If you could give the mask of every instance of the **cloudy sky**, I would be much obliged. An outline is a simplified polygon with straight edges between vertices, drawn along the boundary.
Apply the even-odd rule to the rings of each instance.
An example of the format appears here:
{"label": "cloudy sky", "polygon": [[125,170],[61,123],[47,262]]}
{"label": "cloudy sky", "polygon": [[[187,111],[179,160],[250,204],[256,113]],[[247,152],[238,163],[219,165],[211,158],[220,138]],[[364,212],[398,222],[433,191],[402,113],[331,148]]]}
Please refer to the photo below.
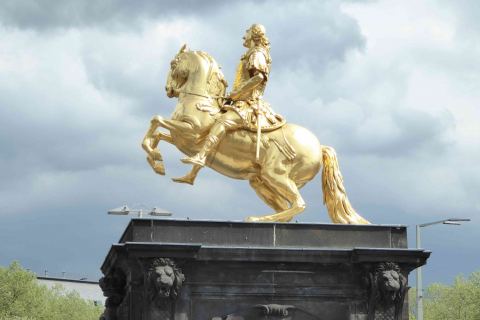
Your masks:
{"label": "cloudy sky", "polygon": [[[166,143],[161,145],[167,171],[167,177],[155,175],[146,162],[140,143],[152,116],[158,114],[169,117],[176,102],[166,97],[163,89],[170,60],[185,41],[192,49],[208,51],[222,66],[229,83],[233,82],[234,69],[243,50],[241,38],[246,28],[256,22],[265,24],[272,46],[272,70],[265,98],[290,121],[307,127],[318,136],[322,144],[333,146],[337,151],[349,196],[355,208],[370,221],[381,224],[404,224],[409,226],[410,245],[414,246],[414,225],[450,217],[470,217],[473,221],[462,226],[433,226],[423,230],[423,245],[434,252],[425,271],[426,282],[451,282],[455,275],[480,270],[479,242],[480,214],[480,128],[480,8],[475,0],[333,1],[113,1],[37,1],[5,0],[0,3],[0,239],[0,265],[17,259],[26,267],[41,274],[46,269],[53,275],[100,277],[99,267],[111,244],[119,238],[129,218],[106,215],[107,210],[126,203],[133,207],[161,207],[172,211],[177,218],[242,220],[246,215],[270,213],[270,209],[259,200],[245,181],[230,180],[208,169],[202,171],[194,187],[172,183],[169,178],[185,174],[190,167],[180,163],[181,153]],[[321,183],[318,177],[301,191],[308,205],[298,222],[330,222],[321,201]]]}

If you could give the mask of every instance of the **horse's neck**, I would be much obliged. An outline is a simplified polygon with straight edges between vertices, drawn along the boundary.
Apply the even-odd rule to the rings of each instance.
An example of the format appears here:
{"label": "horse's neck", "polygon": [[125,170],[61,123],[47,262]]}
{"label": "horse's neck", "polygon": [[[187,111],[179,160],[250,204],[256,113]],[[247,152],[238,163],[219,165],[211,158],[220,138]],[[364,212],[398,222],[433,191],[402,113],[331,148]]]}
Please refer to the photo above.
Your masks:
{"label": "horse's neck", "polygon": [[185,92],[203,95],[208,95],[207,88],[208,65],[206,69],[204,64],[199,58],[197,62],[201,65],[194,71],[190,71],[188,79],[185,85]]}

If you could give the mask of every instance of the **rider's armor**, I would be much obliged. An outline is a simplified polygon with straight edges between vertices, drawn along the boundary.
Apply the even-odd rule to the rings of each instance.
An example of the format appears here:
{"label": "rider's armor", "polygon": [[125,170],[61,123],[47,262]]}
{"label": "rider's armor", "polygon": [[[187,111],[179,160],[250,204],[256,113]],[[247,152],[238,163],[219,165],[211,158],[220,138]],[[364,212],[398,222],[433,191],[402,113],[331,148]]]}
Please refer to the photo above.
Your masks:
{"label": "rider's armor", "polygon": [[[256,46],[248,50],[246,54],[242,56],[237,68],[236,77],[233,86],[233,92],[237,96],[233,101],[232,105],[225,105],[223,109],[235,111],[243,120],[244,127],[249,130],[256,131],[257,123],[257,115],[259,111],[261,115],[260,120],[261,128],[266,130],[275,128],[279,123],[283,122],[282,116],[275,114],[268,104],[263,99],[263,94],[265,90],[270,70],[271,59],[267,48]],[[265,79],[254,88],[245,88],[246,83],[257,73],[262,73]]]}
{"label": "rider's armor", "polygon": [[261,72],[265,77],[265,81],[252,90],[244,92],[238,100],[252,100],[261,98],[264,92],[270,71],[271,59],[268,50],[260,46],[255,46],[247,51],[241,58],[236,71],[236,75],[233,87],[233,91],[237,91],[241,89],[244,84],[252,77],[252,71]]}

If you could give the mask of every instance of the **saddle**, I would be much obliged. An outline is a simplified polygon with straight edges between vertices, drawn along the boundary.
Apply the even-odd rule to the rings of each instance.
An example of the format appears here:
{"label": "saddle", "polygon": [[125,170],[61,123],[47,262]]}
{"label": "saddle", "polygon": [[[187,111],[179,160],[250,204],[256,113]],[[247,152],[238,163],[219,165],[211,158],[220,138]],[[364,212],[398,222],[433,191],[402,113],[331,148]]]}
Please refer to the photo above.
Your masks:
{"label": "saddle", "polygon": [[268,103],[262,100],[257,100],[255,101],[237,101],[232,105],[224,105],[222,109],[226,111],[231,110],[237,113],[243,120],[244,125],[242,129],[249,130],[247,131],[257,132],[257,114],[256,110],[260,109],[262,117],[260,119],[261,132],[267,132],[275,130],[281,127],[287,123],[283,116],[275,113]]}
{"label": "saddle", "polygon": [[[254,109],[248,106],[247,102],[240,101],[233,105],[226,104],[220,109],[208,104],[197,103],[196,106],[197,110],[207,112],[212,116],[231,110],[235,112],[243,119],[244,125],[242,129],[254,132],[257,132],[257,116],[254,111]],[[261,122],[261,132],[269,132],[280,128],[286,124],[286,120],[282,115],[274,113],[270,106],[265,102],[262,101],[262,108],[264,112],[264,118]]]}

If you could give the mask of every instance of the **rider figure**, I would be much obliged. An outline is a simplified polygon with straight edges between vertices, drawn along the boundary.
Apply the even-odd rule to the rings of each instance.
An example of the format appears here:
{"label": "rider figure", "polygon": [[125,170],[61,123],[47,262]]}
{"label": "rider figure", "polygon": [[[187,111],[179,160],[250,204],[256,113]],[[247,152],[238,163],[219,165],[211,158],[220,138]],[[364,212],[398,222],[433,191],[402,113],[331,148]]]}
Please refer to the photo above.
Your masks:
{"label": "rider figure", "polygon": [[259,24],[253,24],[246,32],[244,38],[244,45],[248,50],[242,57],[237,69],[233,90],[227,98],[222,110],[224,111],[212,127],[201,149],[196,155],[182,159],[182,162],[197,165],[203,168],[207,157],[217,146],[224,137],[227,132],[242,129],[247,129],[256,132],[258,124],[262,128],[270,127],[276,124],[282,120],[281,116],[275,114],[266,102],[263,101],[262,96],[266,86],[270,69],[271,60],[269,42],[266,36],[264,26]]}

